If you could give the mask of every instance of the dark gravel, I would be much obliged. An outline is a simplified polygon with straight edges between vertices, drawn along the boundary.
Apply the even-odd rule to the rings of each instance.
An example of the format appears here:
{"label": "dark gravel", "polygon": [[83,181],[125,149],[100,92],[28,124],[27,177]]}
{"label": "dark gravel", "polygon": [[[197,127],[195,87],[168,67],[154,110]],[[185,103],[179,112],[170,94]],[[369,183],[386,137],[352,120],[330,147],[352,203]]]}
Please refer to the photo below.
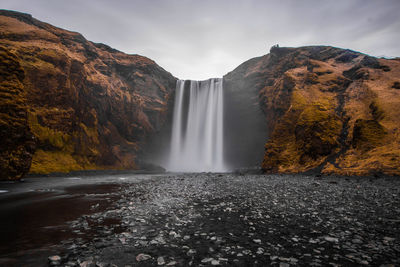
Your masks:
{"label": "dark gravel", "polygon": [[50,261],[50,265],[83,266],[153,266],[161,265],[194,266],[224,265],[229,266],[301,265],[306,266],[356,266],[361,265],[382,266],[398,266],[400,262],[400,181],[399,177],[373,178],[315,177],[309,176],[209,174],[159,175],[139,183],[127,183],[121,186],[120,198],[108,210],[79,218],[69,224],[76,233],[96,232],[95,237],[88,241],[78,238],[65,243],[68,253],[62,254],[59,261]]}

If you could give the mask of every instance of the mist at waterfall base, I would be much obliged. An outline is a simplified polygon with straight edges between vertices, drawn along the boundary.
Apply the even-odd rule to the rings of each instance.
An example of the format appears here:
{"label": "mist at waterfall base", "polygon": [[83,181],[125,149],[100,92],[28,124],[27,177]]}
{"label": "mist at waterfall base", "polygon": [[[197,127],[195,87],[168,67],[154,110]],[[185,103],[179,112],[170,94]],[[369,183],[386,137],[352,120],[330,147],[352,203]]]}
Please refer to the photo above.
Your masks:
{"label": "mist at waterfall base", "polygon": [[185,80],[178,80],[175,95],[175,101],[173,115],[170,153],[167,170],[177,172],[227,172],[224,162],[223,139],[223,83],[222,79],[215,78],[204,81],[189,81],[190,85],[189,90],[185,90]]}
{"label": "mist at waterfall base", "polygon": [[202,81],[188,80],[177,80],[175,91],[170,99],[167,118],[162,129],[148,140],[142,156],[145,163],[155,167],[160,166],[167,171],[172,172],[230,172],[238,170],[254,170],[260,168],[264,153],[264,145],[267,138],[266,117],[260,107],[257,90],[242,80],[238,81],[236,76],[227,75],[223,78],[215,78]]}

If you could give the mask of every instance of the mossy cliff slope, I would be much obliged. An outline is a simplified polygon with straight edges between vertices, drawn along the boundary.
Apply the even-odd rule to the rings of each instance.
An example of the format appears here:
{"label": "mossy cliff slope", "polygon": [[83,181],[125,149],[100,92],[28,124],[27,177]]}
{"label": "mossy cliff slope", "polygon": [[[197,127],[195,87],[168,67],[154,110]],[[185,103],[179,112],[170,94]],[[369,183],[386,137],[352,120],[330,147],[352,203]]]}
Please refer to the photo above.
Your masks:
{"label": "mossy cliff slope", "polygon": [[313,47],[289,48],[273,47],[268,55],[248,60],[223,78],[232,85],[241,80],[241,89],[257,88],[260,105],[267,119],[268,131],[266,138],[265,153],[262,168],[268,172],[294,173],[312,170],[324,173],[334,173],[348,175],[362,175],[379,172],[400,176],[400,59],[379,59],[352,51],[326,46],[311,46]]}
{"label": "mossy cliff slope", "polygon": [[0,138],[1,142],[0,151],[0,172],[3,177],[10,177],[21,178],[24,174],[28,172],[31,164],[31,160],[35,147],[35,141],[27,122],[27,108],[25,104],[26,97],[22,83],[24,79],[24,73],[19,63],[19,59],[12,53],[8,50],[0,46]]}
{"label": "mossy cliff slope", "polygon": [[[67,172],[74,170],[97,169],[139,169],[140,160],[138,156],[148,137],[159,130],[166,119],[167,105],[174,88],[176,79],[150,59],[137,55],[128,55],[104,45],[90,42],[78,33],[67,31],[36,20],[29,15],[16,12],[0,10],[0,43],[2,56],[1,93],[10,96],[1,100],[1,114],[2,132],[7,133],[20,132],[21,136],[8,142],[18,142],[19,145],[3,144],[3,137],[1,146],[2,160],[11,162],[20,153],[24,153],[24,166],[15,171],[11,171],[13,164],[9,164],[10,170],[1,171],[2,179],[18,178],[29,169],[31,156],[31,173]],[[3,66],[14,61],[19,70],[11,70]],[[36,150],[32,158],[32,151],[36,145]],[[15,147],[11,151],[8,147]]]}

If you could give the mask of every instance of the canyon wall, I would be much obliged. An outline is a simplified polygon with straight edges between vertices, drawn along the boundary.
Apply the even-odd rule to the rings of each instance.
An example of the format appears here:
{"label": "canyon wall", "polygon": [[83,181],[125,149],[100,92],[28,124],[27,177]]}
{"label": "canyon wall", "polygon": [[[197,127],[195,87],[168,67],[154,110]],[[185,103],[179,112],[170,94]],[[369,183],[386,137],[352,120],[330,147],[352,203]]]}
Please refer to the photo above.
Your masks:
{"label": "canyon wall", "polygon": [[[95,169],[138,169],[148,167],[144,159],[150,160],[162,157],[160,147],[165,153],[170,137],[172,102],[177,79],[147,57],[126,54],[104,45],[88,41],[78,33],[67,31],[39,21],[26,14],[10,11],[0,10],[0,169],[1,179],[18,179],[28,172],[40,174]],[[296,48],[273,47],[267,55],[248,60],[223,77],[224,95],[224,155],[230,169],[262,166],[264,172],[283,173],[313,172],[326,174],[361,175],[380,173],[400,176],[400,59],[376,58],[353,51],[326,46],[311,46]]]}
{"label": "canyon wall", "polygon": [[312,46],[296,48],[285,48],[273,47],[267,55],[249,60],[224,77],[235,90],[245,90],[252,95],[258,94],[259,105],[263,109],[267,124],[265,151],[262,166],[265,172],[294,173],[312,171],[327,174],[333,173],[347,175],[365,175],[373,173],[383,173],[393,175],[400,175],[400,60],[376,58],[349,50],[325,46]]}
{"label": "canyon wall", "polygon": [[75,170],[98,169],[137,169],[141,167],[140,154],[148,138],[161,129],[165,121],[169,102],[175,88],[176,78],[148,58],[137,55],[128,55],[104,45],[87,41],[81,34],[64,30],[39,21],[26,14],[2,10],[0,14],[0,67],[1,75],[0,86],[1,102],[0,133],[2,142],[1,149],[0,173],[2,179],[18,179],[30,169],[30,173],[68,172]]}

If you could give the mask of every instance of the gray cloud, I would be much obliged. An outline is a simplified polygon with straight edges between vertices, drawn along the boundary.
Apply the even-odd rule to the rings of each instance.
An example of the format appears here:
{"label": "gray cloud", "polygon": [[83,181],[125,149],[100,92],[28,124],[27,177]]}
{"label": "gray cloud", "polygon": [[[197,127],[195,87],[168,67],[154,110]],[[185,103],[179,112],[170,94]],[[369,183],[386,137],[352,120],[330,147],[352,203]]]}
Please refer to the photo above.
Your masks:
{"label": "gray cloud", "polygon": [[400,21],[398,13],[400,9],[400,0],[347,0],[337,1],[305,0],[301,1],[291,0],[272,1],[252,0],[196,0],[144,0],[140,1],[116,0],[72,0],[68,1],[54,0],[2,0],[0,8],[10,9],[28,13],[41,20],[66,29],[80,32],[88,39],[95,42],[101,42],[128,53],[144,55],[154,60],[177,77],[184,79],[205,79],[211,77],[219,77],[232,70],[245,60],[268,53],[270,47],[278,42],[281,46],[330,45],[351,49],[376,56],[400,57]]}

